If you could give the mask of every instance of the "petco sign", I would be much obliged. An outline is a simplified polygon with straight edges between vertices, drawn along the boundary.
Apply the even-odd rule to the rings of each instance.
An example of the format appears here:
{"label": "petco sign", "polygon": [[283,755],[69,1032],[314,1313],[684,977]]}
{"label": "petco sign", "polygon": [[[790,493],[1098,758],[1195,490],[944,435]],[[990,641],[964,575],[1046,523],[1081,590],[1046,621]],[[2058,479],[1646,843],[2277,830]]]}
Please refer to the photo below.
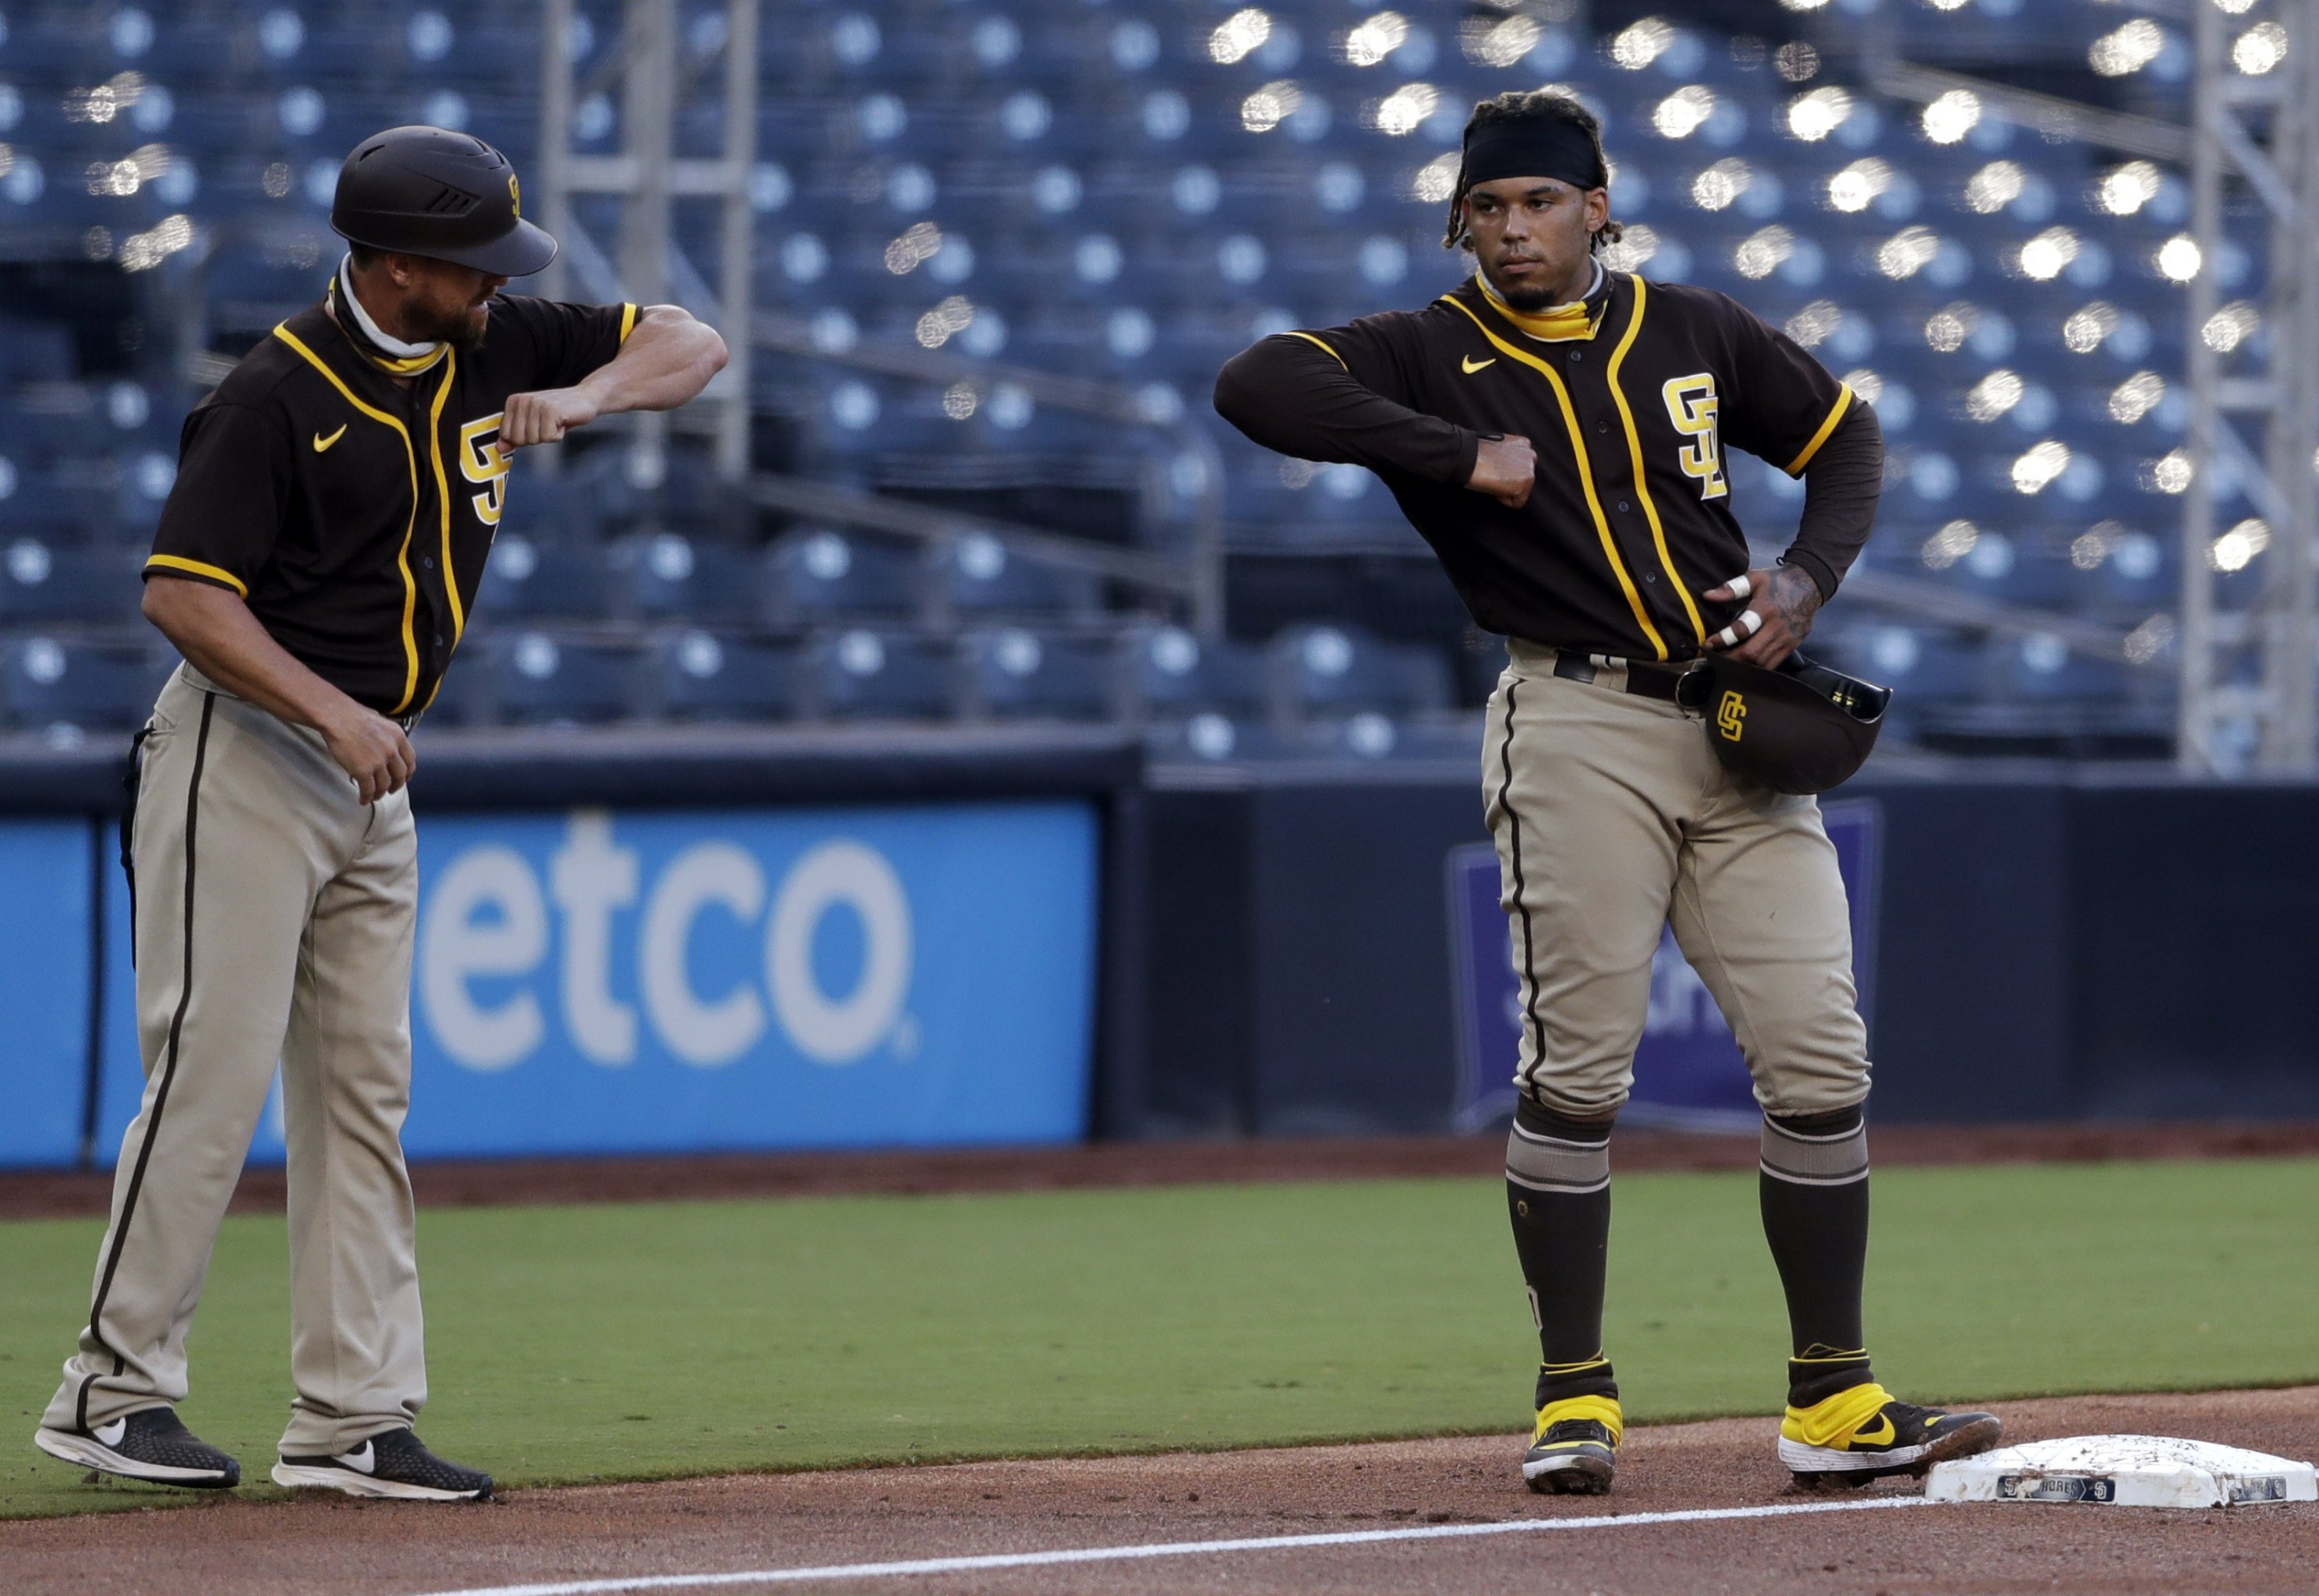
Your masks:
{"label": "petco sign", "polygon": [[1094,983],[1096,825],[1087,805],[1062,803],[813,812],[424,817],[420,820],[422,890],[412,990],[418,1073],[407,1142],[415,1155],[1067,1140],[1084,1129]]}
{"label": "petco sign", "polygon": [[[890,862],[877,850],[846,839],[820,843],[789,867],[766,916],[767,877],[755,854],[727,840],[689,844],[654,878],[638,919],[634,987],[653,1035],[673,1059],[702,1068],[731,1065],[765,1037],[769,1009],[753,983],[705,997],[689,970],[693,933],[713,909],[738,927],[763,922],[762,987],[786,1040],[818,1064],[851,1064],[888,1037],[901,1016],[913,955],[909,903]],[[549,857],[546,888],[523,855],[505,845],[475,846],[456,857],[429,897],[417,987],[435,1035],[454,1062],[485,1072],[515,1066],[539,1050],[549,1023],[535,990],[527,984],[488,1008],[474,995],[478,978],[532,976],[548,956],[550,897],[562,922],[559,981],[563,1027],[578,1052],[599,1066],[627,1066],[638,1057],[638,1006],[616,996],[611,960],[616,921],[639,903],[639,854],[616,840],[609,816],[584,812],[570,818],[563,844]],[[862,945],[861,969],[844,996],[826,993],[814,967],[813,944],[826,915],[844,910],[855,916]]]}

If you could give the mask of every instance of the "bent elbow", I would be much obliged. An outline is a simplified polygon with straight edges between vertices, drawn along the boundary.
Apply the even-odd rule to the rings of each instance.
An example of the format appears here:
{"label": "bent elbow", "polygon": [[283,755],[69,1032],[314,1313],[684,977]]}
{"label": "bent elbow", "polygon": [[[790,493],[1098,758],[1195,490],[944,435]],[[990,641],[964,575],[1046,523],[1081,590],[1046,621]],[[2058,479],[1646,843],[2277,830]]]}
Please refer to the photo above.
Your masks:
{"label": "bent elbow", "polygon": [[1255,410],[1254,384],[1248,368],[1255,351],[1251,348],[1234,356],[1220,369],[1213,388],[1211,403],[1218,415],[1243,431],[1247,429]]}

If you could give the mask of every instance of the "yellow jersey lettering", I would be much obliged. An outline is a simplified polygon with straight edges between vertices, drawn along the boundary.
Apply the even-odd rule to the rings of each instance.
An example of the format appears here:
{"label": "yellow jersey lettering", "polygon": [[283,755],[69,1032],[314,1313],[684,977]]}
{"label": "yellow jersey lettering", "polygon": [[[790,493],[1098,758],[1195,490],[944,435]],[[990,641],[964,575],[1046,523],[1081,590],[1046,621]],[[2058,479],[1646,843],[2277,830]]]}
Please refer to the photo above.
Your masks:
{"label": "yellow jersey lettering", "polygon": [[464,424],[459,430],[459,455],[462,476],[470,483],[484,485],[484,491],[472,496],[471,502],[479,519],[486,526],[496,527],[503,514],[510,462],[497,448],[496,436],[504,416],[501,411]]}
{"label": "yellow jersey lettering", "polygon": [[1700,498],[1704,500],[1726,497],[1728,485],[1721,464],[1718,422],[1719,405],[1713,375],[1703,373],[1671,379],[1663,385],[1663,399],[1672,424],[1691,441],[1683,446],[1678,455],[1683,473],[1701,482]]}

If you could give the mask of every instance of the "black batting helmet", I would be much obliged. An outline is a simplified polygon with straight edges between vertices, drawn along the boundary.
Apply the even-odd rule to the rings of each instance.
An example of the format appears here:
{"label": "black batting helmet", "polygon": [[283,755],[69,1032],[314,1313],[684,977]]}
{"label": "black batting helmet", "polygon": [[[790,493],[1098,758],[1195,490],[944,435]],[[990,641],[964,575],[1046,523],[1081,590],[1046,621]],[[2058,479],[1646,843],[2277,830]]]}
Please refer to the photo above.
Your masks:
{"label": "black batting helmet", "polygon": [[1713,654],[1683,675],[1678,685],[1678,703],[1704,714],[1709,742],[1723,765],[1782,793],[1814,794],[1839,785],[1861,768],[1876,741],[1892,690],[1829,669],[1794,654],[1775,671]]}
{"label": "black batting helmet", "polygon": [[512,166],[500,150],[470,135],[424,125],[392,129],[365,140],[347,156],[338,177],[330,219],[331,229],[350,241],[374,249],[438,258],[499,276],[519,277],[541,271],[555,258],[559,246],[551,235],[521,217],[519,186]]}

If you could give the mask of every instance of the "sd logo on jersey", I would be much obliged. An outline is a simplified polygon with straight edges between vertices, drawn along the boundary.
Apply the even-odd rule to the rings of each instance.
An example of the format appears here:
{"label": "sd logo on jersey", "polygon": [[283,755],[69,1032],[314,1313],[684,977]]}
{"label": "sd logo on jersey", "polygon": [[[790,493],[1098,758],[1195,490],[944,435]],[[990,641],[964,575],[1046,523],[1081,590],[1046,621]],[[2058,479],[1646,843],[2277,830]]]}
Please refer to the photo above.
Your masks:
{"label": "sd logo on jersey", "polygon": [[510,461],[497,447],[497,435],[503,419],[503,410],[464,424],[458,432],[461,473],[468,482],[483,486],[485,491],[472,496],[471,503],[478,518],[486,526],[496,527],[503,514]]}
{"label": "sd logo on jersey", "polygon": [[1728,741],[1736,743],[1742,737],[1746,709],[1745,699],[1737,690],[1726,690],[1719,699],[1717,713],[1717,725],[1719,734]]}

